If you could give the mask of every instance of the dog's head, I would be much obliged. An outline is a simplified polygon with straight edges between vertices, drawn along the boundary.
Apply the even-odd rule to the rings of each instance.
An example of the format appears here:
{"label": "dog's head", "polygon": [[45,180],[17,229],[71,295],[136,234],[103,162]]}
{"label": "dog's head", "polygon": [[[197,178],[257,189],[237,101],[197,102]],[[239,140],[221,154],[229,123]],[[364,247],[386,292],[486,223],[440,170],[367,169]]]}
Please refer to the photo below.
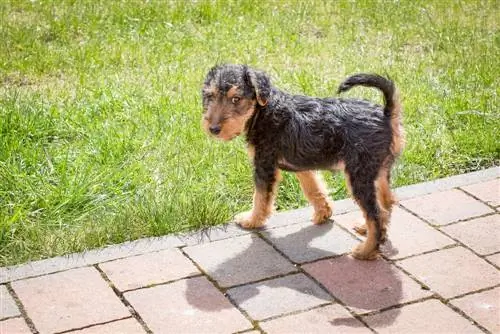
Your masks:
{"label": "dog's head", "polygon": [[207,74],[202,91],[203,101],[203,109],[202,126],[206,132],[215,137],[224,140],[231,140],[245,131],[246,124],[253,115],[257,108],[265,106],[269,99],[271,88],[269,78],[262,72],[251,69],[244,65],[221,65],[212,68]]}

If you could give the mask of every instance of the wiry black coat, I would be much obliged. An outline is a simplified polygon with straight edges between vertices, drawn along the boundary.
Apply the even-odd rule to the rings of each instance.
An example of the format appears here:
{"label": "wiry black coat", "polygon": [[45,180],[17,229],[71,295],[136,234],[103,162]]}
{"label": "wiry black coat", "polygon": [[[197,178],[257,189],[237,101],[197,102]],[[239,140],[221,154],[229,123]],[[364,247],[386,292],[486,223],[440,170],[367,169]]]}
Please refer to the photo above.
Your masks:
{"label": "wiry black coat", "polygon": [[[246,141],[254,151],[254,179],[258,191],[271,193],[276,181],[276,169],[294,171],[317,170],[332,170],[339,166],[343,167],[352,190],[352,194],[366,215],[367,219],[374,222],[377,242],[382,240],[383,219],[381,213],[381,208],[377,202],[376,179],[382,175],[388,183],[390,169],[401,148],[399,122],[400,107],[393,82],[375,74],[359,74],[350,77],[340,85],[339,92],[348,90],[354,86],[359,85],[378,88],[384,94],[385,106],[376,105],[366,101],[355,99],[329,98],[318,98],[289,94],[272,86],[267,75],[262,72],[251,69],[244,65],[224,65],[214,67],[207,75],[204,86],[215,85],[216,89],[225,92],[234,87],[238,87],[246,99],[255,100],[255,111],[245,124]],[[211,95],[204,94],[204,108],[208,105]]]}
{"label": "wiry black coat", "polygon": [[352,99],[318,98],[289,94],[272,87],[266,107],[257,106],[258,110],[247,124],[247,142],[255,148],[254,164],[261,167],[256,170],[256,180],[258,184],[272,182],[275,168],[293,171],[310,170],[332,170],[340,163],[344,164],[347,171],[360,182],[365,183],[372,182],[384,162],[391,163],[387,158],[391,153],[392,130],[390,124],[390,117],[385,116],[383,107],[365,101]]}

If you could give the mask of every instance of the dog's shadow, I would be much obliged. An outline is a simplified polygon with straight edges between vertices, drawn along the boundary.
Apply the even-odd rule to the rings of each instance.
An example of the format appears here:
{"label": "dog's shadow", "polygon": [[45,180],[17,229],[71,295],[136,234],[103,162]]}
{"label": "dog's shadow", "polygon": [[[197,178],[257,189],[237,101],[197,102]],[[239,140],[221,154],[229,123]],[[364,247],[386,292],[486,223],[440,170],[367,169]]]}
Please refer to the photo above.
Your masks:
{"label": "dog's shadow", "polygon": [[[316,239],[323,237],[334,229],[339,229],[338,225],[331,223],[320,225],[310,225],[290,234],[280,237],[273,237],[271,242],[275,245],[292,245],[296,247],[302,247],[305,259],[309,256],[319,260],[302,266],[303,270],[321,283],[335,298],[332,298],[320,291],[319,297],[326,303],[337,300],[348,308],[357,312],[368,312],[399,304],[403,298],[401,278],[396,273],[396,268],[383,259],[372,261],[362,261],[354,259],[345,253],[347,250],[337,253],[314,246]],[[258,236],[253,233],[249,247],[217,266],[215,270],[206,273],[218,283],[218,278],[231,276],[240,279],[242,283],[235,283],[240,287],[244,284],[244,292],[238,294],[238,300],[234,302],[240,305],[245,302],[257,296],[264,285],[268,289],[291,289],[300,294],[312,294],[310,289],[299,288],[289,280],[275,279],[260,281],[256,284],[246,283],[246,274],[255,270],[262,271],[273,270],[273,264],[269,266],[255,255],[262,254],[262,246],[265,242]],[[211,312],[217,312],[226,307],[214,303],[195,292],[195,288],[188,279],[187,283],[186,298],[191,305],[198,309]],[[335,327],[339,326],[356,327],[365,326],[351,317],[331,318],[330,324]],[[399,314],[398,308],[389,312],[379,325],[383,327],[392,324]],[[299,265],[294,266],[290,262],[290,272],[301,272]],[[268,300],[264,302],[280,303],[280,300]],[[229,286],[227,292],[231,298],[232,290]],[[260,232],[265,235],[272,230],[264,230]],[[321,261],[319,259],[333,257],[334,258]]]}

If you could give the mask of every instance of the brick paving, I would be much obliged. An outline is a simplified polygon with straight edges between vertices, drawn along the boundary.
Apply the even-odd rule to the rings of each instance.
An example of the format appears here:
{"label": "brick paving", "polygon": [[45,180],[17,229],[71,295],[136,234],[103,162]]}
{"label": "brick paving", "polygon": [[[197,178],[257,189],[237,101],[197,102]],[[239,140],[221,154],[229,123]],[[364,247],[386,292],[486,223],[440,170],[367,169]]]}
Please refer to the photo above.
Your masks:
{"label": "brick paving", "polygon": [[35,333],[322,333],[500,333],[500,167],[396,189],[400,201],[392,216],[388,242],[383,246],[381,259],[369,262],[355,260],[349,255],[351,248],[363,239],[351,229],[362,216],[351,200],[336,201],[333,219],[322,226],[313,226],[309,220],[311,207],[274,214],[264,230],[245,231],[232,224],[182,235],[144,239],[102,249],[0,269],[0,334]]}

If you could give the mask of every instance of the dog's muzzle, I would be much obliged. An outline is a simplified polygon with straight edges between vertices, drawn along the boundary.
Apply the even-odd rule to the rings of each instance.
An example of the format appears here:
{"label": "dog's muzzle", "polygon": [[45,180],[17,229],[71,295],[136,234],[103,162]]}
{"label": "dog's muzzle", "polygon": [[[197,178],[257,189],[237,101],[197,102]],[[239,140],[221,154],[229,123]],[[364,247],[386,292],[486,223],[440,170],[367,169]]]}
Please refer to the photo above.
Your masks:
{"label": "dog's muzzle", "polygon": [[221,131],[221,127],[218,125],[213,125],[215,126],[210,126],[209,129],[210,133],[212,133],[214,135],[218,135]]}

